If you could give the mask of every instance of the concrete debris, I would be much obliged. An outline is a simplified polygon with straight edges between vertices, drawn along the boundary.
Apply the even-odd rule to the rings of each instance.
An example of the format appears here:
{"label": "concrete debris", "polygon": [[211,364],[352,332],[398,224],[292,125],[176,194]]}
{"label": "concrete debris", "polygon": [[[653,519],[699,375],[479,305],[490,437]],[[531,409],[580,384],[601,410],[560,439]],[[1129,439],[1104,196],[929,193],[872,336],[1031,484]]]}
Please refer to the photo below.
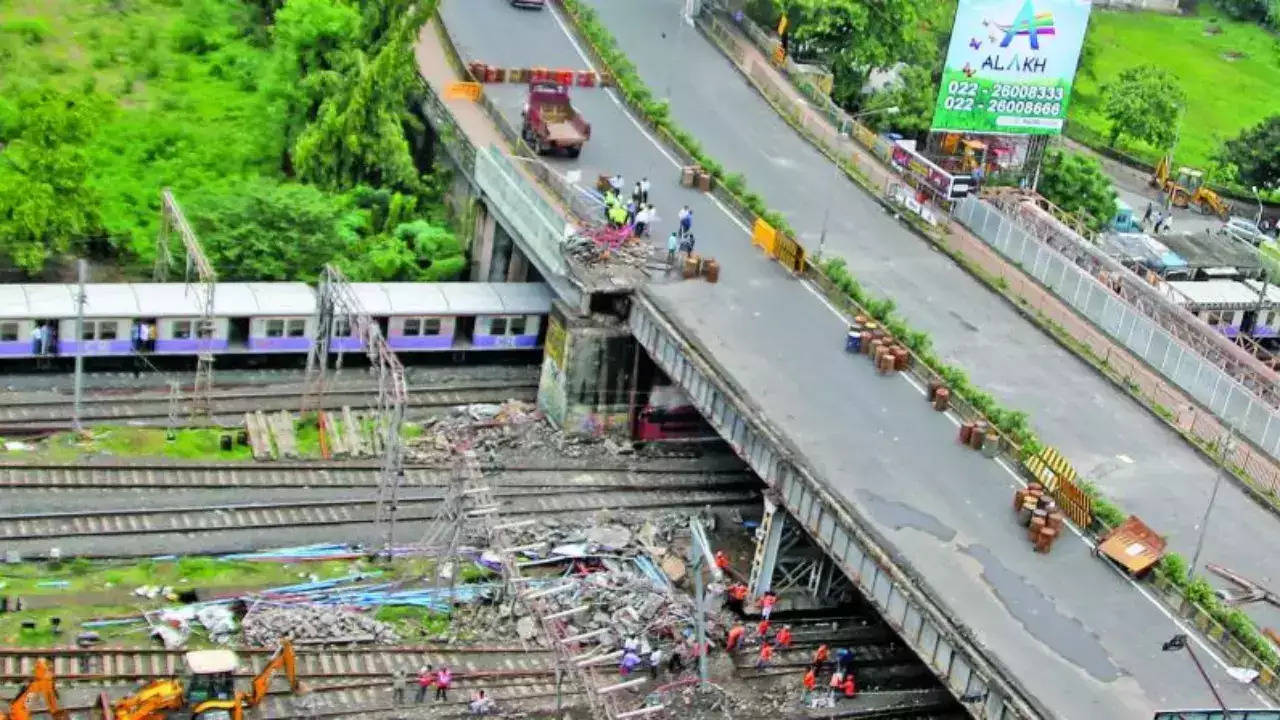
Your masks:
{"label": "concrete debris", "polygon": [[225,605],[207,605],[195,611],[195,618],[206,630],[213,641],[222,644],[227,644],[232,640],[237,628],[234,616],[230,608]]}
{"label": "concrete debris", "polygon": [[534,618],[530,616],[526,616],[519,619],[516,624],[516,633],[522,639],[527,641],[536,638],[538,634],[537,625]]}
{"label": "concrete debris", "polygon": [[613,549],[623,549],[631,543],[631,533],[627,528],[616,525],[606,525],[587,529],[585,535],[588,542],[602,548]]}
{"label": "concrete debris", "polygon": [[391,625],[380,622],[364,614],[316,605],[298,605],[285,607],[262,606],[254,607],[242,620],[244,642],[251,646],[273,647],[286,637],[302,643],[367,641],[379,644],[396,644],[400,638]]}

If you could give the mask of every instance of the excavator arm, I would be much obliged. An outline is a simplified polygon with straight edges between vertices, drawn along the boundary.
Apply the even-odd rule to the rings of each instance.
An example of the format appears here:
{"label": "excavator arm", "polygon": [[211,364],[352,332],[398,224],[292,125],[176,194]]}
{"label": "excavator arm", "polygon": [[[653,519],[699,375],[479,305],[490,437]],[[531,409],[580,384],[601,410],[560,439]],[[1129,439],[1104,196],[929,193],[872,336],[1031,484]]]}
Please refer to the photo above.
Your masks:
{"label": "excavator arm", "polygon": [[31,714],[27,706],[28,702],[34,696],[44,696],[48,713],[57,720],[65,720],[67,713],[61,708],[57,694],[52,670],[44,660],[37,660],[33,679],[27,683],[15,698],[10,702],[6,711],[0,713],[0,720],[30,720]]}
{"label": "excavator arm", "polygon": [[279,650],[262,670],[253,678],[250,693],[243,698],[248,707],[256,707],[268,694],[271,679],[274,673],[283,669],[290,686],[292,692],[297,693],[299,689],[296,667],[296,656],[290,640],[284,639]]}

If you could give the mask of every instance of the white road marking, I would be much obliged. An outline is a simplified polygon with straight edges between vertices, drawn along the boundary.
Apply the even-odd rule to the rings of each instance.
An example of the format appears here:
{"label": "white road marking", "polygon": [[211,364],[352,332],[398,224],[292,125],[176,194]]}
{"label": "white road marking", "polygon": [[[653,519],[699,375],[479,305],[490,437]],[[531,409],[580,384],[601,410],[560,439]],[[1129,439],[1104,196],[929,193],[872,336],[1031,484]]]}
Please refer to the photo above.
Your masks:
{"label": "white road marking", "polygon": [[[1172,614],[1132,578],[1108,562],[1102,562],[1123,578],[1166,617],[1191,638],[1222,668],[1232,667],[1201,639],[1198,633]],[[674,167],[679,168],[680,163],[633,115],[612,89],[605,88],[605,92],[639,131]],[[549,4],[545,8],[550,11],[557,24],[588,68],[598,72],[554,7]],[[816,297],[834,314],[843,320],[845,316],[808,282],[800,281],[807,290]],[[708,197],[736,226],[749,235],[749,229],[714,196]],[[1026,482],[1001,457],[995,462],[1020,485],[1026,487]],[[1096,546],[1071,523],[1065,523],[1080,540],[1091,550]],[[926,389],[904,373],[898,373],[904,380],[922,394],[926,395]],[[1249,691],[1268,708],[1276,707],[1254,688]],[[949,411],[946,416],[957,426],[961,422]]]}

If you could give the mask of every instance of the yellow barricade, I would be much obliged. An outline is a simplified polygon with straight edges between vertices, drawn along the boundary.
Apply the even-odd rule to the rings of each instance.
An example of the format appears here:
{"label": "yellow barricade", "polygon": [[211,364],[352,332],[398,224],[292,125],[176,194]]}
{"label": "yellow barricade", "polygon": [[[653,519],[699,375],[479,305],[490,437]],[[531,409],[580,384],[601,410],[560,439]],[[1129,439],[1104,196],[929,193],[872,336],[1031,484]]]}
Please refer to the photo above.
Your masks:
{"label": "yellow barricade", "polygon": [[757,218],[754,225],[752,235],[752,245],[761,247],[768,256],[772,257],[776,257],[776,249],[777,231],[768,223],[761,218]]}
{"label": "yellow barricade", "polygon": [[482,87],[480,83],[472,82],[455,82],[448,85],[445,90],[445,99],[465,99],[473,101],[477,101],[481,98]]}
{"label": "yellow barricade", "polygon": [[776,257],[779,263],[794,273],[801,274],[805,271],[805,249],[796,241],[790,237],[781,234],[778,236]]}

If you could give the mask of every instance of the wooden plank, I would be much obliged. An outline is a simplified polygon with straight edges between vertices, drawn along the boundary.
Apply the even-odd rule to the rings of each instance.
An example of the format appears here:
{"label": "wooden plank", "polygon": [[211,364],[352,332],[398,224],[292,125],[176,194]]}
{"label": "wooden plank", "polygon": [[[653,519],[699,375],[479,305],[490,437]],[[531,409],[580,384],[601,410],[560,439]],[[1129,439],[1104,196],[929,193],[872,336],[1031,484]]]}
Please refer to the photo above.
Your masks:
{"label": "wooden plank", "polygon": [[263,438],[267,451],[267,457],[263,459],[279,459],[278,449],[274,444],[271,437],[270,426],[265,415],[262,411],[255,411],[254,416],[255,423],[258,425],[260,434]]}
{"label": "wooden plank", "polygon": [[274,437],[281,456],[291,459],[297,459],[299,456],[296,439],[296,427],[292,413],[282,410],[272,416],[273,423],[272,428]]}
{"label": "wooden plank", "polygon": [[343,429],[347,439],[346,443],[348,450],[353,457],[362,457],[368,454],[363,447],[361,441],[359,427],[349,405],[342,408],[343,418]]}
{"label": "wooden plank", "polygon": [[245,412],[245,425],[254,459],[260,461],[268,460],[272,458],[270,442],[265,433],[265,429],[259,424],[257,414],[250,412]]}

